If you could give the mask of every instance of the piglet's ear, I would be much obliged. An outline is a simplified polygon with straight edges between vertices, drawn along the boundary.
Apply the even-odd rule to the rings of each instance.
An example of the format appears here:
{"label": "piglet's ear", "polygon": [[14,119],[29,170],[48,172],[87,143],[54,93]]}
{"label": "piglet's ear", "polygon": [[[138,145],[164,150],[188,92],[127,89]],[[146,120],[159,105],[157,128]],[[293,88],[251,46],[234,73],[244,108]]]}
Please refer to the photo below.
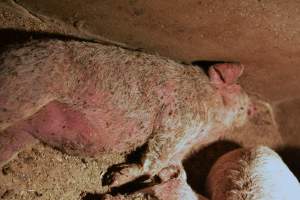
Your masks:
{"label": "piglet's ear", "polygon": [[223,63],[221,64],[217,64],[210,67],[208,72],[210,79],[213,84],[218,84],[216,85],[223,84],[230,85],[235,83],[240,76],[242,75],[244,68],[244,66],[240,64],[232,63]]}

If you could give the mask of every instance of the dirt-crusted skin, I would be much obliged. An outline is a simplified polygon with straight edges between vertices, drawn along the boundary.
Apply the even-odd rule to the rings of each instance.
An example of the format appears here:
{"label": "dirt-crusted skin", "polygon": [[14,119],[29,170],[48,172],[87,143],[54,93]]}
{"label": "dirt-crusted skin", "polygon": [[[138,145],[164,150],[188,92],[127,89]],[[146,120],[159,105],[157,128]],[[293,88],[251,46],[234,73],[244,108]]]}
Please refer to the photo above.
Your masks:
{"label": "dirt-crusted skin", "polygon": [[129,153],[147,142],[147,148],[140,164],[132,164],[121,166],[122,170],[113,174],[110,178],[114,186],[119,185],[143,174],[153,175],[173,163],[179,164],[184,154],[195,144],[203,144],[218,138],[218,134],[231,127],[243,124],[251,110],[248,97],[235,82],[242,71],[242,66],[235,64],[222,64],[211,67],[208,73],[211,79],[198,67],[182,65],[170,60],[156,56],[125,50],[117,47],[85,42],[51,40],[47,41],[33,41],[25,44],[21,47],[9,49],[0,56],[0,165],[4,164],[25,147],[39,140],[51,146],[59,149],[69,154],[83,156],[96,156],[106,152]]}
{"label": "dirt-crusted skin", "polygon": [[259,147],[237,149],[226,154],[219,158],[210,171],[207,181],[207,186],[212,200],[281,200],[285,199],[294,200],[299,199],[300,193],[300,185],[297,179],[288,168],[277,153],[265,146],[257,146]]}

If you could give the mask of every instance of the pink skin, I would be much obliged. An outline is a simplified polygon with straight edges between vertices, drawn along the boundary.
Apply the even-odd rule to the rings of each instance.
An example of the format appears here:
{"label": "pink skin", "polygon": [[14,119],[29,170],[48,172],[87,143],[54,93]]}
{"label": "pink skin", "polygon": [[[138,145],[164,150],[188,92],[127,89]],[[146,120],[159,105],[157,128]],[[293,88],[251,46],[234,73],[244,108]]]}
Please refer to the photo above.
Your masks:
{"label": "pink skin", "polygon": [[[125,121],[122,112],[115,109],[109,110],[109,108],[105,109],[100,109],[96,111],[87,108],[81,112],[74,110],[67,105],[56,101],[51,101],[27,121],[30,125],[29,132],[36,137],[52,146],[54,146],[67,152],[74,155],[84,155],[89,156],[97,154],[97,152],[103,151],[103,149],[108,150],[113,146],[115,151],[119,151],[125,148],[125,142],[133,138],[138,134],[135,128],[136,125],[131,121]],[[117,120],[120,123],[110,123]],[[120,144],[119,140],[123,140],[124,142]],[[86,106],[91,105],[87,101]],[[102,134],[96,134],[100,132]],[[105,143],[101,141],[106,141]]]}
{"label": "pink skin", "polygon": [[[0,111],[0,151],[5,153],[0,156],[0,166],[6,163],[15,155],[24,148],[33,144],[38,140],[72,155],[85,156],[95,156],[109,152],[127,153],[146,143],[148,147],[140,163],[136,164],[125,164],[121,166],[119,171],[110,174],[110,186],[118,186],[143,175],[153,176],[160,173],[166,177],[172,177],[173,167],[169,168],[171,172],[161,171],[166,169],[170,166],[181,166],[181,160],[194,144],[199,144],[203,145],[215,140],[220,136],[216,134],[232,126],[244,121],[244,115],[249,106],[247,96],[235,82],[242,72],[242,66],[237,64],[221,64],[213,66],[209,69],[210,82],[203,71],[193,66],[183,66],[168,60],[144,54],[137,56],[133,53],[97,44],[74,42],[54,41],[38,42],[10,52],[3,58],[7,68],[0,76]],[[124,58],[131,62],[124,63]],[[169,178],[162,178],[165,182]]]}
{"label": "pink skin", "polygon": [[[214,65],[209,68],[208,74],[212,83],[218,90],[221,94],[223,98],[224,103],[229,106],[233,106],[236,102],[235,98],[236,99],[241,89],[239,85],[236,84],[238,78],[242,75],[244,70],[244,66],[242,65],[231,63],[221,63],[223,64],[218,64]],[[251,103],[248,107],[248,113],[249,117],[253,116],[257,111],[256,105],[252,104]]]}
{"label": "pink skin", "polygon": [[2,133],[0,135],[0,166],[4,164],[14,158],[19,151],[38,142],[38,140],[36,139],[21,128],[16,126],[16,127],[7,129]]}
{"label": "pink skin", "polygon": [[[104,102],[108,101],[110,97],[103,94],[98,94],[93,90],[89,90],[84,94],[80,94],[85,101],[85,108],[81,112],[74,110],[66,104],[60,102],[56,100],[50,102],[39,110],[39,111],[19,125],[6,130],[9,134],[1,134],[1,151],[4,152],[0,158],[0,163],[5,163],[11,159],[15,154],[24,148],[38,142],[32,136],[50,145],[58,148],[70,154],[77,155],[91,156],[101,151],[108,151],[112,146],[115,151],[125,149],[120,140],[130,140],[138,135],[138,133],[133,122],[125,122],[121,112],[112,107],[108,107]],[[212,66],[209,71],[211,83],[216,86],[222,95],[229,102],[233,102],[230,99],[231,96],[239,96],[234,94],[239,92],[240,87],[234,84],[242,72],[243,67],[231,64],[222,64],[220,65]],[[141,175],[140,166],[136,165],[126,164],[115,176],[116,181],[111,186],[117,186],[121,184],[132,180]],[[165,94],[171,93],[173,89],[171,85],[166,85],[166,87],[157,90],[157,95],[162,96],[164,103],[170,105],[174,101],[174,97]],[[178,155],[174,156],[180,161],[185,153],[180,151]],[[172,172],[172,166],[169,171],[165,169],[160,174]],[[6,143],[6,138],[10,138],[11,144]],[[110,124],[111,121],[118,121],[118,124]],[[94,107],[101,108],[96,111],[92,111]],[[173,109],[168,107],[166,113]],[[166,181],[168,178],[161,178]],[[103,105],[98,105],[100,101]],[[97,133],[101,130],[101,135]],[[101,118],[97,117],[101,114]]]}
{"label": "pink skin", "polygon": [[213,85],[218,89],[221,94],[223,98],[224,104],[230,106],[234,105],[236,103],[234,100],[241,89],[239,85],[235,83],[242,74],[244,69],[244,66],[235,64],[227,63],[229,64],[217,64],[209,68],[208,74]]}
{"label": "pink skin", "polygon": [[213,83],[216,85],[231,85],[235,84],[238,79],[242,74],[244,69],[244,66],[230,63],[224,63],[222,64],[217,64],[211,67],[210,68],[208,73],[212,83]]}
{"label": "pink skin", "polygon": [[[230,108],[234,107],[240,103],[238,103],[240,96],[241,90],[240,86],[236,84],[238,77],[242,74],[244,67],[243,65],[233,64],[216,64],[218,65],[211,66],[209,70],[209,77],[212,84],[218,91],[222,96],[224,105]],[[175,150],[174,155],[171,159],[171,163],[167,158],[161,157],[159,158],[159,162],[163,163],[167,163],[161,171],[157,171],[158,175],[164,181],[169,180],[171,176],[176,176],[179,170],[174,170],[174,165],[176,169],[182,169],[181,162],[184,157],[189,151],[190,148],[196,145],[206,144],[212,142],[218,138],[220,133],[218,128],[210,133],[210,135],[207,139],[200,135],[198,137],[191,140],[185,145],[184,149],[180,148]],[[142,168],[139,164],[127,164],[123,165],[119,165],[122,169],[114,173],[110,178],[112,181],[109,185],[113,187],[117,187],[125,183],[133,180],[139,176],[146,174],[151,177],[156,172],[145,173]],[[249,105],[249,108],[244,109],[249,109],[248,114],[249,116],[252,115],[252,105]]]}
{"label": "pink skin", "polygon": [[[0,134],[0,151],[3,152],[0,157],[0,165],[8,162],[17,153],[27,146],[30,146],[38,141],[34,137],[49,145],[60,149],[63,151],[73,155],[87,156],[91,156],[95,155],[99,152],[110,151],[113,146],[115,152],[122,151],[126,148],[125,143],[127,140],[131,140],[138,135],[135,125],[132,121],[125,121],[122,112],[115,109],[111,109],[107,107],[93,111],[94,101],[104,102],[103,100],[93,98],[86,102],[86,107],[91,106],[91,109],[86,109],[81,112],[73,109],[69,106],[56,100],[50,102],[33,115],[23,122],[9,128]],[[110,124],[111,121],[117,121],[120,123],[114,123]],[[120,144],[120,140],[125,142],[121,143]],[[96,117],[100,115],[102,118]],[[100,132],[102,134],[96,134]]]}

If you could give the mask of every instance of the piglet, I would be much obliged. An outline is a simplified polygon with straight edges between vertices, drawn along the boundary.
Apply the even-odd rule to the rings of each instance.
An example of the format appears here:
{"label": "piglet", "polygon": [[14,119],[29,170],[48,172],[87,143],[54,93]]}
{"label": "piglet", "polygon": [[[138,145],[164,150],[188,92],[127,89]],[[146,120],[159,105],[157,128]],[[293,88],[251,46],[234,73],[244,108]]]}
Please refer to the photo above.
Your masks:
{"label": "piglet", "polygon": [[118,171],[114,171],[106,175],[106,183],[112,186],[118,186],[141,176],[146,175],[152,177],[171,166],[177,166],[181,169],[181,161],[185,154],[195,145],[204,145],[217,139],[230,128],[243,125],[246,121],[251,110],[251,104],[248,96],[235,81],[242,74],[243,66],[239,64],[228,63],[212,65],[206,73],[197,66],[186,66],[165,58],[115,47],[95,43],[74,41],[62,41],[53,39],[32,41],[17,47],[11,47],[0,55],[0,165],[5,164],[23,149],[39,141],[71,155],[95,157],[107,152],[124,153],[131,153],[137,148],[144,145],[146,149],[139,163],[119,165]]}
{"label": "piglet", "polygon": [[208,191],[212,200],[295,200],[300,198],[300,185],[296,177],[292,173],[282,160],[278,154],[269,148],[264,146],[260,146],[258,147],[239,149],[232,151],[219,158],[212,168],[208,176],[207,183]]}

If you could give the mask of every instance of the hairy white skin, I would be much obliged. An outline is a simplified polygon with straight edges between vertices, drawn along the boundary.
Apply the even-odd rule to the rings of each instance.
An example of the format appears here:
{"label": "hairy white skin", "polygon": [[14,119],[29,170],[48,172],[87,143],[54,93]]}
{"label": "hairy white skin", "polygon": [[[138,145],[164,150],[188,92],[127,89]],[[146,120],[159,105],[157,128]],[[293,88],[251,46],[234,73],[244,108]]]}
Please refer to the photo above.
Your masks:
{"label": "hairy white skin", "polygon": [[254,148],[233,150],[219,158],[211,170],[208,177],[207,182],[208,191],[212,200],[295,200],[300,198],[300,186],[297,179],[285,164],[277,153],[267,147],[260,146]]}
{"label": "hairy white skin", "polygon": [[52,40],[42,41],[36,40],[17,47],[11,47],[0,56],[0,153],[0,165],[7,162],[17,153],[33,141],[25,142],[21,138],[35,138],[47,144],[71,155],[87,156],[97,156],[107,153],[130,153],[143,145],[147,147],[139,163],[121,165],[118,171],[108,174],[108,184],[116,187],[143,175],[154,176],[159,173],[162,169],[172,165],[180,166],[182,158],[187,154],[194,145],[203,146],[218,139],[229,129],[235,126],[239,126],[246,122],[251,104],[247,95],[235,81],[241,75],[243,66],[238,64],[219,64],[212,66],[209,70],[209,77],[201,68],[194,66],[185,66],[165,58],[138,52],[134,52],[115,47],[86,42]]}

